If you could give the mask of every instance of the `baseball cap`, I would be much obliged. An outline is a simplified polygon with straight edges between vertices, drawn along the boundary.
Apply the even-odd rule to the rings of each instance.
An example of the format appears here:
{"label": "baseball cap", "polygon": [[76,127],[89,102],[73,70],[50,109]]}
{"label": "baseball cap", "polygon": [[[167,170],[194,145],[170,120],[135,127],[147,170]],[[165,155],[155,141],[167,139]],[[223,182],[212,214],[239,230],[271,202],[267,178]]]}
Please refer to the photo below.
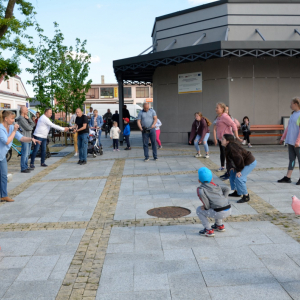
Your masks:
{"label": "baseball cap", "polygon": [[128,123],[129,123],[129,119],[127,118],[123,118],[123,120],[127,122]]}
{"label": "baseball cap", "polygon": [[202,183],[207,182],[211,182],[212,178],[212,173],[208,168],[204,167],[198,169],[198,177],[199,179]]}

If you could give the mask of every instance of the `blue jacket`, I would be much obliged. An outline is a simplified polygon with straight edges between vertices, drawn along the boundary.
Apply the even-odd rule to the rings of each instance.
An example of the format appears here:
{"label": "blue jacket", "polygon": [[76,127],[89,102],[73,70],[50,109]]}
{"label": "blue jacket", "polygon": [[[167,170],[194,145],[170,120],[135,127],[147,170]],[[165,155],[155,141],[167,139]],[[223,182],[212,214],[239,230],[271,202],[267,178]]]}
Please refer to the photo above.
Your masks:
{"label": "blue jacket", "polygon": [[[100,129],[100,131],[103,125],[103,120],[102,116],[98,115],[97,118],[97,125]],[[92,116],[89,124],[90,127],[94,127],[94,116]]]}
{"label": "blue jacket", "polygon": [[125,136],[129,136],[130,134],[130,126],[131,125],[127,124],[124,129],[123,134]]}

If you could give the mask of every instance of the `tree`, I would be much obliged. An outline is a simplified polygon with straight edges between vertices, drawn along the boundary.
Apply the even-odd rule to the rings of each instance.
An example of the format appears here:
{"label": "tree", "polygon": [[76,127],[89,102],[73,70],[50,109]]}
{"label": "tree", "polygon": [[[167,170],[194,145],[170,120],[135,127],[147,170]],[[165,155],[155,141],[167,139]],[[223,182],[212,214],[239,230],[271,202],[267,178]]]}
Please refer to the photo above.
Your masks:
{"label": "tree", "polygon": [[50,107],[55,111],[54,99],[54,95],[56,87],[60,78],[58,70],[62,60],[64,59],[65,53],[67,51],[67,47],[62,44],[64,40],[63,34],[61,32],[58,28],[58,24],[54,22],[55,32],[54,36],[51,40],[47,36],[43,35],[43,30],[37,24],[36,29],[39,35],[40,41],[39,46],[35,50],[36,53],[34,57],[30,58],[30,62],[32,63],[32,67],[25,70],[33,75],[33,79],[26,82],[33,86],[36,100],[40,102],[40,105],[37,106],[40,111],[44,112],[45,108]]}
{"label": "tree", "polygon": [[[30,2],[22,0],[10,0],[2,1],[0,3],[0,76],[4,75],[7,79],[10,76],[14,76],[21,71],[19,65],[19,57],[22,56],[28,58],[34,53],[34,49],[32,39],[26,32],[26,29],[34,25],[34,17],[35,15],[34,8]],[[14,10],[16,6],[21,13],[25,18],[22,20],[17,19],[14,15]],[[13,51],[12,57],[6,59],[2,56],[2,52],[6,50]],[[5,6],[4,2],[9,2]],[[25,43],[26,40],[28,44]]]}
{"label": "tree", "polygon": [[58,107],[66,113],[70,112],[74,112],[78,108],[82,108],[83,104],[86,99],[86,94],[91,87],[92,80],[86,81],[89,74],[91,60],[91,56],[85,48],[86,44],[86,40],[82,42],[78,38],[76,39],[75,52],[72,46],[65,52],[65,56],[62,58],[60,66],[58,68],[58,83],[55,87],[55,98],[56,98]]}

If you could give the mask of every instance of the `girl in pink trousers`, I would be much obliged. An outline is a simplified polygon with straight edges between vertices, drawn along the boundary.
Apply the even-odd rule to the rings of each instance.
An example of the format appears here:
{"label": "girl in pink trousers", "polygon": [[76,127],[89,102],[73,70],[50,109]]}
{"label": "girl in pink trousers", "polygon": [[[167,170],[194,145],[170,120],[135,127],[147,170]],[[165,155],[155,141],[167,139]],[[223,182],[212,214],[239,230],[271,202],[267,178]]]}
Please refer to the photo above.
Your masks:
{"label": "girl in pink trousers", "polygon": [[160,134],[160,126],[162,126],[162,124],[160,120],[158,118],[157,121],[155,125],[156,133],[156,140],[158,147],[158,149],[161,149],[162,147],[160,139],[159,140]]}

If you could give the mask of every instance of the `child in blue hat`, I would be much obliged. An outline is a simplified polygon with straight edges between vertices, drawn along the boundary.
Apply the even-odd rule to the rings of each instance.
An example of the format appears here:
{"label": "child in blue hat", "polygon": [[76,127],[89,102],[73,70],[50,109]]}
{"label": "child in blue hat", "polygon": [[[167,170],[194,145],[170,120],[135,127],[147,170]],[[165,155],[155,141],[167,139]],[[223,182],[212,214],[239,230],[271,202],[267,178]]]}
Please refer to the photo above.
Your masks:
{"label": "child in blue hat", "polygon": [[[227,198],[230,190],[230,188],[226,186],[220,186],[214,183],[212,179],[212,173],[207,167],[203,167],[198,170],[198,180],[201,185],[197,189],[197,193],[199,198],[202,202],[204,206],[199,206],[196,211],[199,218],[204,227],[204,229],[198,232],[200,235],[204,235],[210,237],[215,235],[213,230],[224,232],[225,228],[224,224],[222,223],[222,219],[226,218],[231,215],[231,206]],[[215,218],[215,224],[211,226],[207,218]]]}

